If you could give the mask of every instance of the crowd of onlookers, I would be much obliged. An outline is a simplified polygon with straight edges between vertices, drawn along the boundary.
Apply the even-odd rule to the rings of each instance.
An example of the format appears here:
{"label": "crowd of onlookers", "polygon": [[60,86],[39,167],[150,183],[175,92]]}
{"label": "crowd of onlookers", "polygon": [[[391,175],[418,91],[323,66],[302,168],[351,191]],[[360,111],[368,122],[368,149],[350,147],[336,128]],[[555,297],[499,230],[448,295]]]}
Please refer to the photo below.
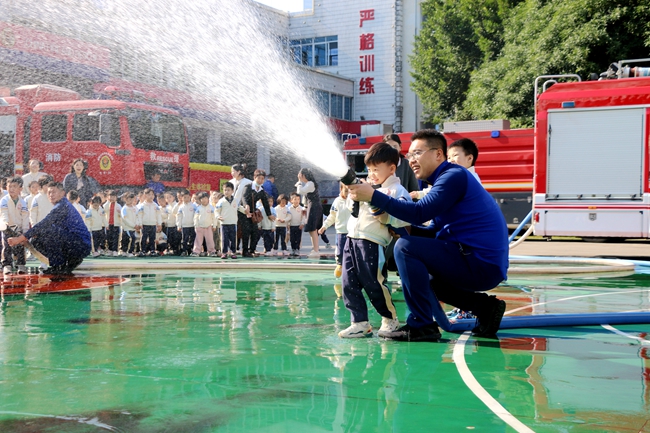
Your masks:
{"label": "crowd of onlookers", "polygon": [[[245,176],[246,167],[239,164],[232,166],[232,180],[222,183],[220,191],[207,191],[192,193],[185,189],[166,191],[159,172],[154,172],[140,191],[129,188],[126,192],[102,189],[98,181],[87,175],[87,162],[79,158],[72,162],[70,172],[63,181],[67,198],[83,219],[92,237],[92,256],[117,256],[134,257],[168,255],[231,258],[265,255],[298,256],[303,230],[314,234],[314,254],[318,254],[317,232],[322,226],[323,215],[316,182],[308,169],[301,170],[295,192],[288,194],[279,194],[272,175],[266,176],[265,170],[255,170],[252,181]],[[20,234],[42,220],[54,208],[47,196],[48,185],[55,179],[42,171],[42,163],[32,159],[29,163],[29,172],[20,178],[9,178],[12,188],[2,185],[3,196],[17,188],[12,197],[11,216],[6,208],[1,210],[7,227],[14,226],[14,232]],[[5,261],[3,256],[4,273],[12,273],[12,264],[16,264],[19,272],[24,271],[24,259],[13,263],[10,256]],[[258,244],[262,245],[262,252],[257,252]]]}

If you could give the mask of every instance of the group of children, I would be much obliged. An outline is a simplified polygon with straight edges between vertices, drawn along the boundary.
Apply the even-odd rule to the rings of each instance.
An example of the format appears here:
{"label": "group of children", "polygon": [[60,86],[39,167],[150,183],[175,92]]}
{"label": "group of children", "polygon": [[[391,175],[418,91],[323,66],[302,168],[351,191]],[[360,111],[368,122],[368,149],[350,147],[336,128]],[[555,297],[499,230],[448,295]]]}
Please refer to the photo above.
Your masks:
{"label": "group of children", "polygon": [[[87,210],[80,204],[78,194],[74,191],[68,192],[68,198],[85,220],[93,241],[92,256],[157,256],[163,254],[186,256],[206,256],[237,259],[237,230],[238,212],[248,212],[242,205],[236,206],[234,199],[234,185],[226,181],[221,192],[200,192],[193,195],[184,189],[175,194],[168,192],[156,196],[149,187],[137,195],[131,192],[124,193],[120,204],[116,190],[94,195]],[[298,256],[305,218],[299,195],[292,192],[289,201],[283,193],[277,199],[277,206],[273,207],[273,199],[268,197],[271,215],[267,215],[261,202],[256,203],[256,208],[263,214],[258,226],[263,240],[264,252],[260,255]],[[287,247],[287,242],[291,247],[290,253]]]}

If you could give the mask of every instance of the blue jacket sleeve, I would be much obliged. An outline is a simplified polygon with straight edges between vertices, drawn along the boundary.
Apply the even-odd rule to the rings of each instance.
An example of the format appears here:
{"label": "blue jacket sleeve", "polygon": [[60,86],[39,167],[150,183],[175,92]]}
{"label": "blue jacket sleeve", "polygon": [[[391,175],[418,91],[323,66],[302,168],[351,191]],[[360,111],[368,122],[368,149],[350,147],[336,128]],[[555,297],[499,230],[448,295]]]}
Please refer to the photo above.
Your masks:
{"label": "blue jacket sleeve", "polygon": [[421,225],[426,222],[435,218],[449,209],[464,197],[467,187],[467,177],[461,170],[449,170],[440,174],[434,183],[430,192],[422,199],[416,202],[395,199],[375,190],[371,200],[371,205],[387,213],[396,218],[414,225]]}

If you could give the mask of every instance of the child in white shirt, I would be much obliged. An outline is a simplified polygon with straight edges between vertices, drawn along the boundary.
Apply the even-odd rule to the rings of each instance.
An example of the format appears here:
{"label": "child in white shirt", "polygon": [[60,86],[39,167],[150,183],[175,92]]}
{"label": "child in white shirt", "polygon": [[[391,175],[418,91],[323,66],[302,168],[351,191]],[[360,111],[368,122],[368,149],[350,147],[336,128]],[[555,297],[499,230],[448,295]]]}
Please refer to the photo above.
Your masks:
{"label": "child in white shirt", "polygon": [[128,257],[133,257],[136,244],[136,231],[141,228],[138,224],[137,209],[134,204],[135,198],[135,194],[131,193],[126,193],[124,196],[125,204],[121,210],[122,234],[121,239],[121,255],[125,255]]}
{"label": "child in white shirt", "polygon": [[30,211],[30,224],[33,226],[45,218],[49,212],[54,208],[47,195],[47,185],[54,180],[51,176],[47,175],[38,180],[40,191],[32,201]]}
{"label": "child in white shirt", "polygon": [[[268,255],[272,254],[274,239],[274,233],[276,229],[276,225],[275,220],[269,219],[269,215],[267,215],[262,204],[261,200],[259,200],[257,205],[257,209],[261,211],[263,217],[261,222],[259,223],[259,227],[261,231],[264,245],[264,254]],[[271,213],[272,216],[276,216],[275,208],[273,206],[273,198],[271,195],[267,198]]]}
{"label": "child in white shirt", "polygon": [[106,222],[104,209],[101,206],[101,197],[97,196],[94,196],[91,201],[91,205],[86,214],[85,222],[92,235],[92,256],[95,257],[102,255],[105,239],[105,230]]}
{"label": "child in white shirt", "polygon": [[278,204],[275,208],[276,215],[275,240],[273,248],[276,251],[277,255],[283,255],[288,254],[286,242],[287,227],[289,226],[292,216],[287,205],[288,200],[284,194],[280,194],[277,199]]}
{"label": "child in white shirt", "polygon": [[299,256],[300,245],[302,236],[302,230],[306,221],[305,222],[304,208],[300,204],[301,196],[296,193],[291,193],[291,205],[288,209],[291,216],[289,221],[290,235],[290,240],[292,249],[292,253],[289,255],[295,257]]}
{"label": "child in white shirt", "polygon": [[217,202],[215,209],[215,214],[221,225],[221,229],[222,239],[221,243],[222,247],[222,252],[221,259],[227,259],[229,249],[232,259],[236,259],[236,238],[238,215],[233,195],[234,191],[234,185],[230,182],[226,182],[223,187],[224,196]]}
{"label": "child in white shirt", "polygon": [[144,195],[144,201],[137,206],[138,224],[141,228],[142,237],[141,238],[141,249],[140,256],[150,255],[151,256],[158,256],[155,247],[155,239],[156,233],[162,231],[162,218],[160,208],[154,200],[155,195],[152,189],[147,188],[143,191]]}
{"label": "child in white shirt", "polygon": [[[12,265],[15,264],[19,275],[26,273],[26,262],[24,246],[22,244],[18,244],[12,247],[7,243],[7,238],[17,236],[29,230],[29,216],[26,203],[21,197],[21,193],[23,186],[23,181],[21,177],[16,176],[9,179],[7,183],[7,189],[8,193],[0,199],[0,229],[2,232],[2,265],[4,274],[10,274],[13,270]],[[15,263],[13,259],[15,254]]]}
{"label": "child in white shirt", "polygon": [[205,240],[208,255],[212,257],[216,256],[216,252],[213,239],[213,233],[216,229],[214,225],[215,215],[215,209],[209,202],[209,196],[207,192],[202,192],[197,195],[197,200],[199,203],[196,207],[194,218],[194,224],[196,235],[194,243],[193,252],[192,256],[199,256],[203,257],[207,254],[202,251],[203,245],[203,241]]}
{"label": "child in white shirt", "polygon": [[334,274],[337,278],[341,277],[342,271],[342,258],[343,252],[347,239],[347,235],[348,231],[347,226],[350,215],[349,205],[347,202],[348,187],[342,183],[340,183],[340,194],[334,201],[331,207],[329,215],[324,222],[322,228],[317,232],[322,235],[330,226],[335,225],[337,239],[336,262],[336,266]]}
{"label": "child in white shirt", "polygon": [[181,256],[187,256],[191,253],[196,235],[194,224],[194,215],[196,211],[196,205],[191,200],[192,197],[188,190],[181,190],[183,203],[178,206],[176,221],[177,231],[182,233],[182,239],[180,247]]}

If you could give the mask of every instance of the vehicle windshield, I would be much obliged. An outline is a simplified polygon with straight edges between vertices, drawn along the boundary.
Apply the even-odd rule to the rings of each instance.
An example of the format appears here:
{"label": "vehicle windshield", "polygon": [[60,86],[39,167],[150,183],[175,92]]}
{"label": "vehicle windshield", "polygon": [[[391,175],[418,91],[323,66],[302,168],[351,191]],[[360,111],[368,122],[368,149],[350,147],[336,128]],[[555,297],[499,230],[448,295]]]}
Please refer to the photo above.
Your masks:
{"label": "vehicle windshield", "polygon": [[166,152],[185,153],[187,152],[184,128],[181,120],[178,116],[142,110],[130,110],[127,115],[130,136],[134,147],[149,150],[153,150]]}

